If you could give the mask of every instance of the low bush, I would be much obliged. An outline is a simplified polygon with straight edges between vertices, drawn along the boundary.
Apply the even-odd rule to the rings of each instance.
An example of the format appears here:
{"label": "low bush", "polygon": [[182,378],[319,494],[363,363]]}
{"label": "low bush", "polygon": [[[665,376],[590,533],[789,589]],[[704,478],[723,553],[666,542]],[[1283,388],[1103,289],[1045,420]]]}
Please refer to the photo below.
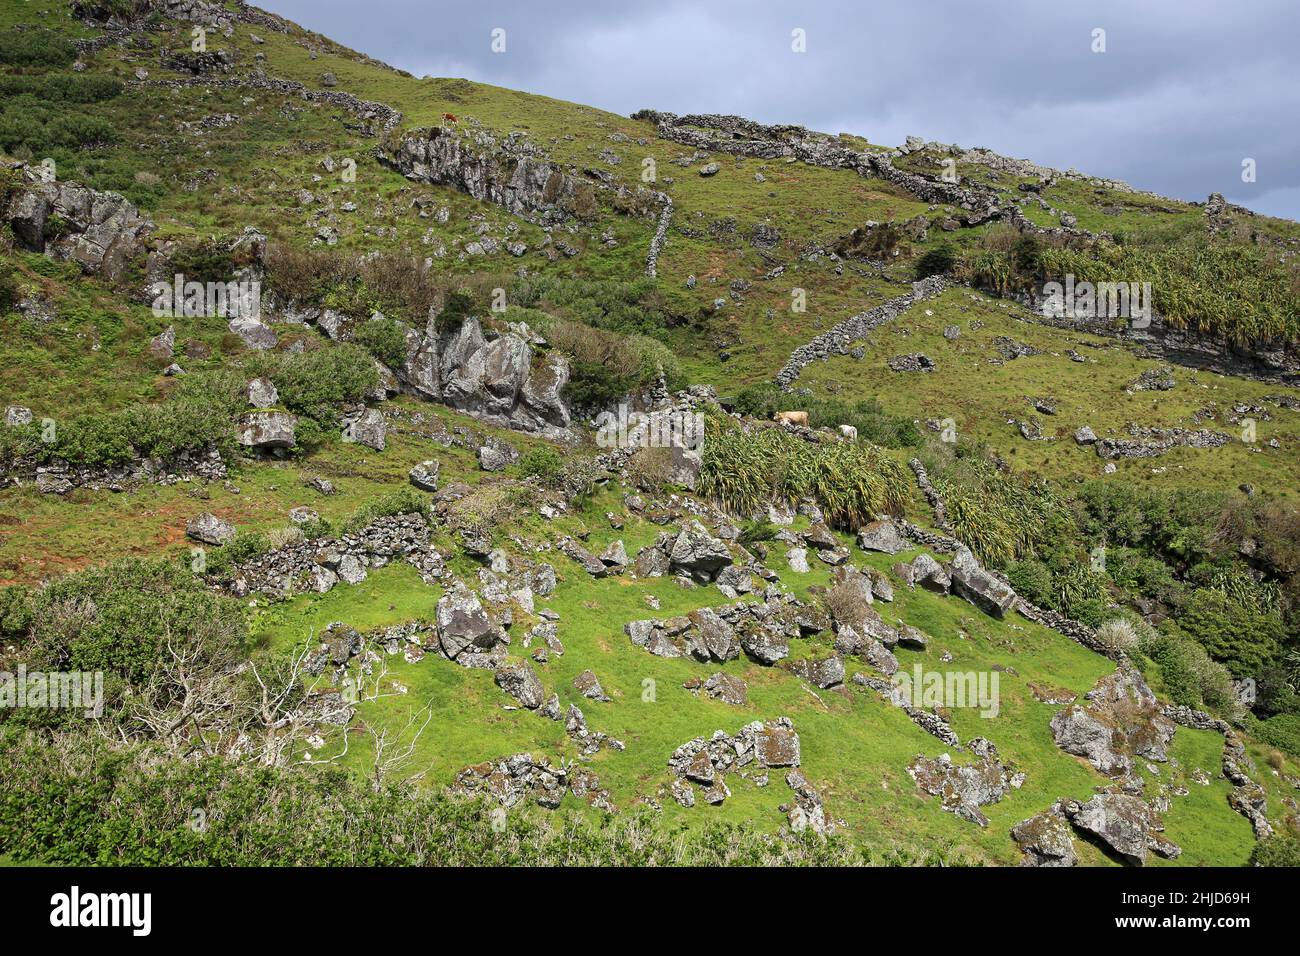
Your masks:
{"label": "low bush", "polygon": [[819,503],[829,524],[850,530],[883,514],[900,514],[911,493],[910,473],[873,444],[843,442],[810,443],[778,426],[760,427],[748,433],[728,419],[710,416],[706,421],[699,486],[700,493],[741,516],[764,512],[773,500],[794,504],[807,497]]}

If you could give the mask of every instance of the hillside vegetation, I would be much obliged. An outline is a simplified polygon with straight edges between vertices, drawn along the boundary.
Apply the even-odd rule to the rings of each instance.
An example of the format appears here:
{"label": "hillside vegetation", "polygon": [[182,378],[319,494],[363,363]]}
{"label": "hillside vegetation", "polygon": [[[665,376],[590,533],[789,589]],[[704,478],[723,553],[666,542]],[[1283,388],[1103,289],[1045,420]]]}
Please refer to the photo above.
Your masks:
{"label": "hillside vegetation", "polygon": [[[723,117],[626,116],[458,78],[417,78],[248,5],[173,0],[37,0],[0,9],[0,219],[0,672],[101,673],[102,711],[0,706],[0,860],[24,864],[1243,865],[1292,859],[1300,821],[1300,227],[1222,202],[1188,202],[973,149],[911,140],[900,147]],[[1151,322],[1045,310],[1046,285],[1149,282]],[[157,307],[176,276],[206,285],[257,283],[259,316]],[[673,440],[605,436],[631,408]],[[929,675],[949,684],[936,698],[910,689]]]}

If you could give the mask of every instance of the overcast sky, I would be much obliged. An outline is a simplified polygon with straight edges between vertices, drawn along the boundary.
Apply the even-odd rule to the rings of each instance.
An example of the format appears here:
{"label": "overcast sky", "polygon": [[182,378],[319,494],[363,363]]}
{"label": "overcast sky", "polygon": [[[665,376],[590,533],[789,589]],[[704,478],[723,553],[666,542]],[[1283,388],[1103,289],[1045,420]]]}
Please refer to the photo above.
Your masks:
{"label": "overcast sky", "polygon": [[[798,123],[825,132],[853,132],[881,144],[896,145],[912,134],[1114,178],[1181,199],[1202,200],[1214,190],[1255,210],[1300,220],[1300,5],[1291,0],[1069,0],[802,0],[798,3],[734,0],[255,0],[267,9],[419,76],[462,77],[600,107],[624,115],[642,107],[687,112],[735,113],[762,121]],[[792,51],[792,30],[804,30],[806,53]],[[1242,182],[1242,162],[1255,160],[1256,182]],[[505,30],[505,52],[492,52],[492,32]],[[1104,52],[1093,52],[1097,29],[1104,30]]]}

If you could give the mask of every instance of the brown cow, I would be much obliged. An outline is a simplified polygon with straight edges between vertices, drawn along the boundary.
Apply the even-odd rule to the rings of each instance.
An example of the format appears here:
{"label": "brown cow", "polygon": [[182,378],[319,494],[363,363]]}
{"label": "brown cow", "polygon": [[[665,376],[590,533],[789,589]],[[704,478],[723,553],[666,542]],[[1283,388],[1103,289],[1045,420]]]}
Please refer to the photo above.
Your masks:
{"label": "brown cow", "polygon": [[807,427],[809,419],[807,411],[781,411],[774,414],[774,421],[781,423],[787,423]]}

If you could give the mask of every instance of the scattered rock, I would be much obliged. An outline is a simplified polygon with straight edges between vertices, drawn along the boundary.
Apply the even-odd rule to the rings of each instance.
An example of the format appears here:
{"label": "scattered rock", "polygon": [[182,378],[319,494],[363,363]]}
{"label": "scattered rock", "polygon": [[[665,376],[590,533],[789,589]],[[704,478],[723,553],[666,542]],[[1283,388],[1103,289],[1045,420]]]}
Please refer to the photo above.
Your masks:
{"label": "scattered rock", "polygon": [[210,513],[205,512],[192,519],[187,525],[186,532],[187,536],[196,541],[215,546],[224,545],[233,539],[236,534],[235,526]]}

